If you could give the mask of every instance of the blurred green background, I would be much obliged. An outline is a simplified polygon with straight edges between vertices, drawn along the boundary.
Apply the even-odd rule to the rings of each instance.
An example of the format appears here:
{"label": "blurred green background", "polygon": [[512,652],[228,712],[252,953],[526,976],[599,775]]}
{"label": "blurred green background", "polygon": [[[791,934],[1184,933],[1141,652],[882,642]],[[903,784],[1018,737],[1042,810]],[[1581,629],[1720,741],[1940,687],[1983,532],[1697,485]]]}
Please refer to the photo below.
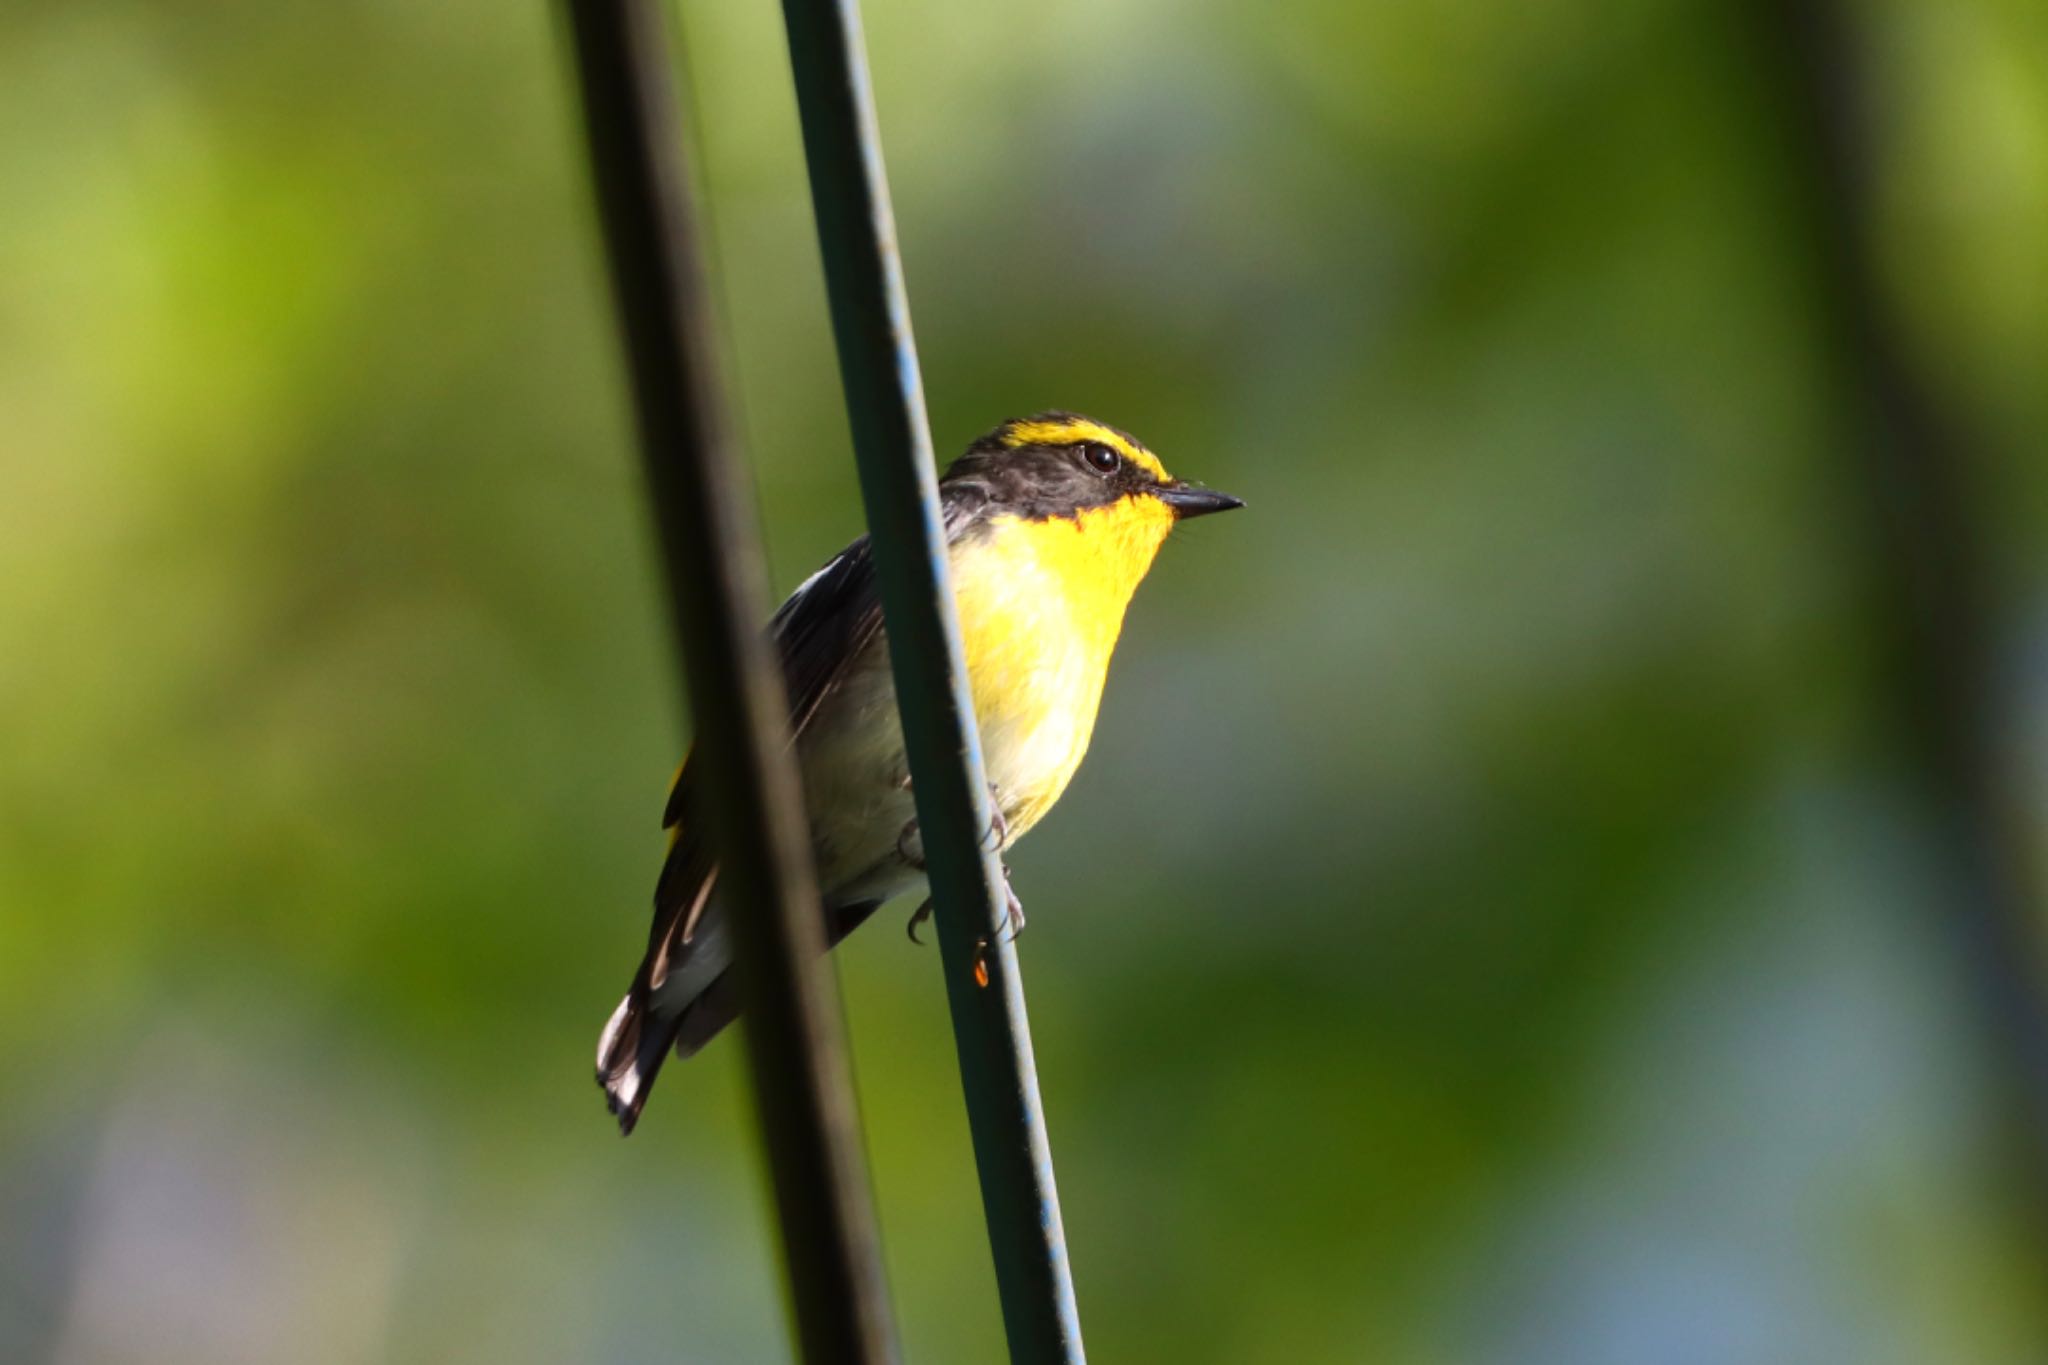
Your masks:
{"label": "blurred green background", "polygon": [[[1751,33],[1710,0],[1531,5],[869,2],[869,42],[938,446],[951,452],[1004,416],[1071,406],[1120,425],[1251,508],[1177,536],[1135,605],[1091,759],[1061,809],[1014,856],[1043,1079],[1090,1347],[1099,1361],[1456,1363],[2013,1362],[2048,1359],[2040,1251],[2014,1216],[1969,995],[1881,725],[1855,596],[1862,510],[1830,405]],[[588,1076],[593,1044],[642,944],[666,784],[684,741],[560,26],[544,4],[65,2],[0,12],[0,1360],[69,1362],[770,1361],[789,1352],[736,1045],[669,1072],[634,1140],[619,1142]],[[1981,439],[2012,763],[2038,832],[2048,775],[2048,12],[2030,0],[1856,6],[1878,95],[1880,240],[1918,355]],[[861,529],[775,5],[683,5],[728,331],[780,589]],[[904,943],[900,906],[839,954],[896,1303],[912,1360],[994,1361],[1000,1336],[935,952]]]}

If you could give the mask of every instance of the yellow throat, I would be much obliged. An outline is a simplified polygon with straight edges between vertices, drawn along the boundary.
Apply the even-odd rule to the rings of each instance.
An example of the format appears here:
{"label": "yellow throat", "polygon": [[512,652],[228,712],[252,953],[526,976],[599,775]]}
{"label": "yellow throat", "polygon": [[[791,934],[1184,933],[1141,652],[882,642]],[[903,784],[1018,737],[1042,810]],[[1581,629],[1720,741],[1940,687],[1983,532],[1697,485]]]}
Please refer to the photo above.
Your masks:
{"label": "yellow throat", "polygon": [[1001,515],[954,546],[951,560],[970,680],[990,780],[999,792],[1012,839],[1021,835],[1058,799],[1087,751],[1110,659],[1130,600],[1174,523],[1173,511],[1153,497],[1132,496],[1072,515],[1032,519]]}

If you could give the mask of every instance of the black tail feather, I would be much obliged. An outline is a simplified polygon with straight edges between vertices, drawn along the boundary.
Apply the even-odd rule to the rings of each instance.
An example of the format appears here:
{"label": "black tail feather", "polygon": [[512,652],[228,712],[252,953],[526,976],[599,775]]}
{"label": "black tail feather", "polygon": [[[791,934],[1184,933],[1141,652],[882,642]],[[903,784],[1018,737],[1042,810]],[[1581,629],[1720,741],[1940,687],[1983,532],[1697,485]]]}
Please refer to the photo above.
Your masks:
{"label": "black tail feather", "polygon": [[[600,1039],[596,1075],[623,1136],[633,1132],[659,1071],[671,1052],[686,1058],[693,1055],[740,1015],[739,985],[732,970],[721,972],[675,1012],[666,1014],[657,1004],[657,993],[648,988],[645,965],[608,1023]],[[843,908],[832,916],[828,946],[834,946],[872,914],[881,902],[868,902]]]}
{"label": "black tail feather", "polygon": [[623,1135],[630,1135],[639,1118],[655,1079],[670,1052],[681,1018],[664,1019],[652,1007],[649,995],[638,981],[614,1013],[600,1041],[596,1077]]}

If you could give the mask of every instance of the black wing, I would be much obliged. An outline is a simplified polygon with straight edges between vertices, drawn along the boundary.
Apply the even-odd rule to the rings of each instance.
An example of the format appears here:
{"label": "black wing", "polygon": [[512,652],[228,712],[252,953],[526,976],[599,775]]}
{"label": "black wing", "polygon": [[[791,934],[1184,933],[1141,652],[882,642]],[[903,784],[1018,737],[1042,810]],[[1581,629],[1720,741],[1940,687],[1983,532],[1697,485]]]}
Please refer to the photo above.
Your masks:
{"label": "black wing", "polygon": [[[861,537],[795,590],[773,617],[768,629],[781,657],[792,734],[800,736],[849,663],[865,649],[881,628],[882,617],[867,537]],[[664,828],[682,824],[688,808],[689,770],[687,763],[679,774],[664,813]]]}
{"label": "black wing", "polygon": [[[852,660],[866,648],[880,630],[882,618],[867,538],[861,537],[798,588],[773,617],[769,630],[781,657],[793,736],[801,734]],[[694,786],[688,762],[679,772],[664,813],[663,826],[675,831],[656,889],[646,973],[656,985],[665,978],[678,945],[687,943],[708,900],[717,871],[692,812]]]}
{"label": "black wing", "polygon": [[[856,540],[797,589],[772,618],[769,630],[781,657],[793,736],[801,736],[850,663],[866,649],[882,628],[882,610],[867,536]],[[716,870],[691,814],[694,784],[688,762],[679,772],[664,813],[663,826],[676,832],[655,893],[656,912],[650,935],[650,961],[655,981],[662,979],[676,943],[686,943],[709,896]],[[972,460],[963,460],[947,473],[939,488],[948,544],[976,531],[992,502],[988,483]]]}
{"label": "black wing", "polygon": [[[676,780],[663,817],[674,834],[657,886],[649,946],[627,996],[604,1033],[598,1072],[623,1131],[631,1131],[658,1069],[686,1021],[711,992],[724,991],[724,1003],[711,1012],[692,1049],[731,1018],[736,1007],[727,988],[714,981],[698,998],[664,1014],[653,1011],[652,996],[690,951],[690,937],[717,883],[717,868],[702,835],[690,767],[686,761]],[[770,630],[781,658],[793,734],[801,735],[856,658],[873,642],[883,623],[868,541],[863,536],[798,588],[772,619]],[[974,527],[990,499],[980,480],[965,478],[940,485],[949,542]],[[836,940],[858,919],[834,927]]]}

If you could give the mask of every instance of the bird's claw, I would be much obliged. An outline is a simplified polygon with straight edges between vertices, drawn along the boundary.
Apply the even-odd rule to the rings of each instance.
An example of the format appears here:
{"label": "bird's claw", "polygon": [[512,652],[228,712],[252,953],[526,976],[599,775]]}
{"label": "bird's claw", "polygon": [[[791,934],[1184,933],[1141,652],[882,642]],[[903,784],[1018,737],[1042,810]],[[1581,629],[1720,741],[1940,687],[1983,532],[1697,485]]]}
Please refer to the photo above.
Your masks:
{"label": "bird's claw", "polygon": [[1026,925],[1026,917],[1021,903],[1009,881],[1009,869],[1004,866],[1005,925],[992,937],[984,935],[977,939],[972,967],[975,980],[978,987],[987,988],[990,980],[987,955],[992,947],[1014,943]]}
{"label": "bird's claw", "polygon": [[919,835],[918,821],[913,817],[903,827],[896,842],[896,851],[899,861],[919,871],[925,870],[925,860],[920,856],[913,854],[909,848],[910,841]]}
{"label": "bird's claw", "polygon": [[[990,947],[1014,942],[1027,923],[1021,902],[1010,884],[1010,869],[1005,865],[1001,868],[1005,903],[1005,923],[993,937],[983,936],[977,940],[972,968],[977,984],[985,988],[990,983],[986,955]],[[995,838],[997,851],[1008,845],[1009,829],[996,788],[990,784],[991,819],[988,833]],[[897,839],[897,856],[903,864],[924,870],[924,860],[910,852],[910,842],[918,834],[918,823],[914,818],[905,824]],[[917,929],[933,915],[933,903],[928,897],[913,913],[906,925],[906,934],[912,942],[923,946]]]}
{"label": "bird's claw", "polygon": [[[991,816],[984,838],[994,840],[993,851],[999,852],[1007,846],[1010,833],[1007,819],[1003,813],[998,789],[991,782],[988,786]],[[919,822],[914,817],[901,828],[896,843],[896,851],[899,861],[920,871],[925,870],[926,863],[923,857],[910,851],[912,841],[920,837]]]}
{"label": "bird's claw", "polygon": [[1000,942],[1014,942],[1026,926],[1027,922],[1023,906],[1010,883],[1010,869],[1004,865],[1003,870],[1006,920],[1006,933],[998,936]]}
{"label": "bird's claw", "polygon": [[1003,811],[1000,793],[993,783],[988,783],[991,816],[987,836],[994,839],[993,851],[999,852],[1006,848],[1009,838],[1009,829],[1007,820]]}

